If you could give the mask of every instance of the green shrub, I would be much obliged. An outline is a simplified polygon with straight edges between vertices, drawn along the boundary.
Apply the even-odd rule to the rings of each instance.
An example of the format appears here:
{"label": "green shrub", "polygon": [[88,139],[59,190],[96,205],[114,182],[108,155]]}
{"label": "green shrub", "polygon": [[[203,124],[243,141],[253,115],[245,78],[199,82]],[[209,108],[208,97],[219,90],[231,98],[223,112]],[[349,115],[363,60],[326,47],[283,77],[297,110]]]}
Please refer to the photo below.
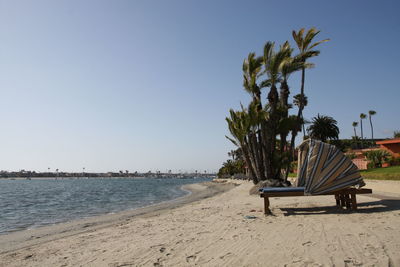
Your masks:
{"label": "green shrub", "polygon": [[364,154],[369,161],[370,161],[367,166],[369,167],[370,166],[373,168],[378,168],[383,166],[381,165],[385,162],[389,162],[388,161],[391,155],[390,153],[384,150],[372,150],[364,153]]}

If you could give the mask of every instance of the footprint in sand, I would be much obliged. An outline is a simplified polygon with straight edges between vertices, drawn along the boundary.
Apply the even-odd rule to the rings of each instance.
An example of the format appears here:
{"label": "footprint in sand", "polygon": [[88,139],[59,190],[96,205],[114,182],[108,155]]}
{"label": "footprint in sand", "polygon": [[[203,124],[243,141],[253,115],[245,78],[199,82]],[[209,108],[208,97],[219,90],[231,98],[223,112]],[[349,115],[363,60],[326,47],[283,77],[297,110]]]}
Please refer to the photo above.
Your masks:
{"label": "footprint in sand", "polygon": [[191,255],[187,257],[186,258],[186,262],[189,263],[190,263],[196,260],[197,257],[195,255]]}
{"label": "footprint in sand", "polygon": [[156,263],[155,261],[153,264],[153,266],[162,266],[162,264],[160,260],[162,259],[160,258],[158,258]]}

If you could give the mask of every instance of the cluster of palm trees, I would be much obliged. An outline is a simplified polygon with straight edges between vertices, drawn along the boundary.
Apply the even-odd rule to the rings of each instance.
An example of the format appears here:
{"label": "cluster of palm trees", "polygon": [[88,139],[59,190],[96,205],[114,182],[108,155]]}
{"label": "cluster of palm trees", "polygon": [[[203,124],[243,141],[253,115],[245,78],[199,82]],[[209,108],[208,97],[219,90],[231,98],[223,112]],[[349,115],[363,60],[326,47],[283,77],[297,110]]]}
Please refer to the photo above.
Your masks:
{"label": "cluster of palm trees", "polygon": [[228,156],[232,158],[224,162],[218,172],[218,177],[223,177],[227,176],[229,177],[235,174],[245,174],[246,172],[245,167],[245,163],[243,159],[243,155],[241,149],[239,148],[235,149],[237,150],[232,150],[228,152]]}
{"label": "cluster of palm trees", "polygon": [[[314,27],[307,31],[303,29],[291,32],[298,49],[298,53],[294,55],[294,50],[287,41],[275,49],[275,42],[267,42],[264,47],[262,56],[258,56],[254,53],[250,53],[243,63],[243,86],[253,99],[247,107],[241,106],[241,110],[230,110],[230,116],[226,118],[230,132],[234,138],[227,137],[232,143],[241,148],[247,166],[254,183],[266,180],[272,180],[282,184],[286,179],[290,167],[290,163],[293,159],[295,138],[302,128],[304,122],[302,112],[307,103],[307,98],[304,93],[305,77],[305,70],[314,66],[307,60],[320,54],[314,47],[329,40],[327,39],[313,43],[313,39],[320,33]],[[289,75],[301,70],[301,77],[300,94],[293,97],[293,104],[289,102],[290,89],[288,83]],[[263,103],[262,94],[263,88],[268,88],[265,105]],[[289,111],[294,105],[298,107],[297,115],[290,115]]]}
{"label": "cluster of palm trees", "polygon": [[[368,115],[370,124],[371,132],[371,139],[374,140],[374,131],[372,121],[372,115],[373,117],[376,113],[377,112],[373,110],[369,110]],[[367,118],[367,116],[365,113],[361,113],[360,116],[360,124],[361,136],[361,140],[365,139],[364,138],[363,127],[363,120]],[[356,140],[358,137],[356,129],[358,126],[358,122],[354,121],[352,124],[354,131],[354,136]]]}

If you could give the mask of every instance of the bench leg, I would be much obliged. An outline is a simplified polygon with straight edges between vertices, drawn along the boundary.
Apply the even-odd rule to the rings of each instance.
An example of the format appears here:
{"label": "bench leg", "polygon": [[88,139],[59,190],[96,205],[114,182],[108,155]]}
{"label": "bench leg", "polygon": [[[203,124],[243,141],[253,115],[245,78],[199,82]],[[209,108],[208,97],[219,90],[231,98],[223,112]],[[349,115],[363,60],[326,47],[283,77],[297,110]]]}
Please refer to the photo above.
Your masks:
{"label": "bench leg", "polygon": [[351,206],[352,210],[357,210],[357,204],[356,195],[355,193],[351,193]]}
{"label": "bench leg", "polygon": [[265,215],[267,215],[271,214],[271,212],[269,208],[270,202],[269,204],[269,199],[268,197],[264,197],[264,211]]}
{"label": "bench leg", "polygon": [[347,209],[351,209],[351,203],[350,194],[345,194],[346,203],[346,207]]}
{"label": "bench leg", "polygon": [[335,194],[336,206],[340,207],[340,195],[339,194]]}
{"label": "bench leg", "polygon": [[345,195],[342,193],[339,194],[340,200],[340,206],[343,207],[346,205]]}

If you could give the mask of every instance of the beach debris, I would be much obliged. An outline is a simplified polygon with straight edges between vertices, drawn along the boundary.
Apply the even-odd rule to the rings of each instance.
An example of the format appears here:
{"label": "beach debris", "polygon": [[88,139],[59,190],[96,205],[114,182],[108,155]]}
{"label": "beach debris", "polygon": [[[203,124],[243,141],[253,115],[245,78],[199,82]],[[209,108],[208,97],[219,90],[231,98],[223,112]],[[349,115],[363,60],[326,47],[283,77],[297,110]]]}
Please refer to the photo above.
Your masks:
{"label": "beach debris", "polygon": [[301,244],[304,246],[307,245],[311,245],[314,243],[310,241],[308,241]]}
{"label": "beach debris", "polygon": [[33,257],[33,254],[30,254],[24,257],[25,260],[30,258]]}
{"label": "beach debris", "polygon": [[167,249],[165,247],[161,247],[159,251],[162,253]]}
{"label": "beach debris", "polygon": [[251,215],[247,215],[243,217],[246,219],[254,219],[258,218],[258,217]]}

